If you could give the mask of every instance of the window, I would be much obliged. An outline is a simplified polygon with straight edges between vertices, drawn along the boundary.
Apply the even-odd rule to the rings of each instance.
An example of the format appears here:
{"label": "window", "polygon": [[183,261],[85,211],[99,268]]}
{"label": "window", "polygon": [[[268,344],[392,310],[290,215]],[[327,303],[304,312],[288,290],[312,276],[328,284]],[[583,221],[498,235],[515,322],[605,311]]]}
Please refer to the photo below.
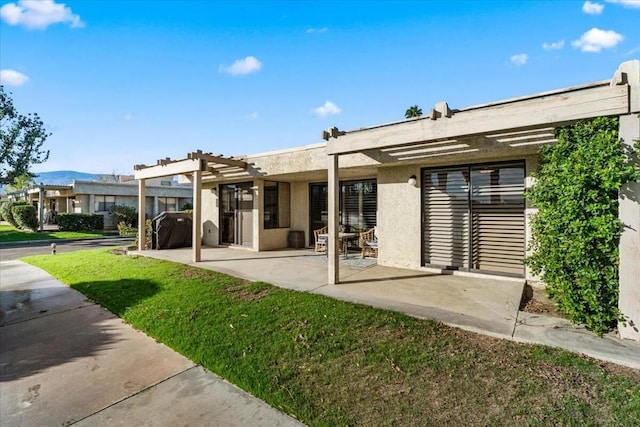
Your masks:
{"label": "window", "polygon": [[340,223],[344,226],[353,231],[364,231],[376,225],[377,205],[377,184],[375,180],[364,180],[362,181],[348,181],[340,183]]}
{"label": "window", "polygon": [[158,197],[158,209],[160,214],[160,212],[171,211],[176,211],[177,209],[176,205],[177,203],[177,199],[173,197]]}
{"label": "window", "polygon": [[115,196],[110,196],[96,195],[95,197],[94,212],[108,212],[111,208],[115,206]]}
{"label": "window", "polygon": [[[348,231],[357,232],[364,231],[376,225],[377,209],[377,183],[375,179],[341,182],[339,188],[339,218],[340,224],[346,227]],[[312,183],[309,188],[310,196],[310,241],[314,242],[313,230],[320,228],[328,224],[328,183]]]}
{"label": "window", "polygon": [[282,182],[264,181],[264,229],[283,228],[290,227],[290,183]]}

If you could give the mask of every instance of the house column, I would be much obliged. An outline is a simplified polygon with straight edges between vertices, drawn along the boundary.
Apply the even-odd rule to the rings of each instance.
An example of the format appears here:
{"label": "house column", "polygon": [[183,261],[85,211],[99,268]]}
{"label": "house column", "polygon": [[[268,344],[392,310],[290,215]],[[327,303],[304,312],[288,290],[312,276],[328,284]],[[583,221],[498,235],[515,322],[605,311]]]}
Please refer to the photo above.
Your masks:
{"label": "house column", "polygon": [[39,231],[43,231],[44,219],[44,211],[45,193],[45,189],[41,182],[41,184],[39,188],[39,200],[38,204],[39,216]]}
{"label": "house column", "polygon": [[192,220],[193,224],[192,247],[192,261],[196,263],[201,261],[201,234],[202,226],[201,222],[202,198],[202,171],[198,170],[193,172],[193,207]]}
{"label": "house column", "polygon": [[138,184],[138,250],[141,251],[145,249],[146,241],[146,198],[145,189],[146,191],[145,179],[139,179]]}
{"label": "house column", "polygon": [[[619,218],[623,225],[619,245],[620,260],[619,273],[619,308],[627,324],[620,323],[618,327],[621,338],[630,339],[640,341],[640,201],[637,196],[640,192],[640,181],[627,183],[621,190],[619,196]],[[632,153],[629,158],[637,165],[639,161],[638,154],[633,151],[634,140],[640,139],[640,120],[637,113],[619,117],[619,136],[624,150],[628,153]]]}
{"label": "house column", "polygon": [[339,168],[338,155],[330,155],[328,169],[328,230],[329,238],[327,244],[328,248],[328,283],[334,285],[339,283],[339,271],[338,234],[339,198]]}

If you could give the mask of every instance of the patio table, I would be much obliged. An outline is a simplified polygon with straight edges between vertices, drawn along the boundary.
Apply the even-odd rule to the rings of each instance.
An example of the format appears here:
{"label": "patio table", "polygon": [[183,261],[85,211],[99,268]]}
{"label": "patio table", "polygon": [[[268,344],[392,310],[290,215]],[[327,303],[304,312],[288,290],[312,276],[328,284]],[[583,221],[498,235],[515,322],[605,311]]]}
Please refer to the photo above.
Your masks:
{"label": "patio table", "polygon": [[[346,260],[347,258],[348,241],[350,240],[358,237],[358,233],[350,232],[339,232],[338,235],[338,239],[342,241],[342,245],[344,257]],[[329,234],[319,234],[319,237],[324,237],[329,238]]]}

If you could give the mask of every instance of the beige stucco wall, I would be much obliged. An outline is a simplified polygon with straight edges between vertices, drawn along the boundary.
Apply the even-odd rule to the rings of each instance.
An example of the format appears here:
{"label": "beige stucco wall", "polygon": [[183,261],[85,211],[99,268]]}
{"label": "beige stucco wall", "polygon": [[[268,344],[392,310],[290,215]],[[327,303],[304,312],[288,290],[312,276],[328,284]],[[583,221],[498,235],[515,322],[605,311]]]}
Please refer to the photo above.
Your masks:
{"label": "beige stucco wall", "polygon": [[[377,220],[379,243],[378,263],[382,265],[403,268],[418,269],[421,265],[421,237],[420,174],[419,166],[382,167],[378,171],[377,189],[378,193],[378,205]],[[411,175],[416,175],[419,183],[414,187],[409,185],[407,181]]]}
{"label": "beige stucco wall", "polygon": [[291,230],[304,231],[305,239],[305,246],[310,246],[309,235],[309,181],[303,181],[301,182],[295,182],[291,183]]}
{"label": "beige stucco wall", "polygon": [[203,225],[202,234],[202,244],[208,246],[217,246],[219,243],[219,213],[218,209],[219,205],[218,190],[218,185],[211,187],[203,188],[201,192],[202,196],[202,221]]}

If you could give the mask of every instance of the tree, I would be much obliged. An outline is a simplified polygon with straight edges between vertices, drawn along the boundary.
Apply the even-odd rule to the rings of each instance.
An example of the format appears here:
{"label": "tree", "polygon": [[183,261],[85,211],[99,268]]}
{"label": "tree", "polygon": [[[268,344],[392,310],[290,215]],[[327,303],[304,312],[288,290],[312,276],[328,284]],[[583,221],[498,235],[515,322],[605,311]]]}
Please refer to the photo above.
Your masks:
{"label": "tree", "polygon": [[405,118],[413,118],[422,116],[422,110],[417,106],[419,105],[413,105],[406,110],[405,114]]}
{"label": "tree", "polygon": [[13,104],[11,94],[4,91],[4,87],[0,84],[0,184],[11,184],[18,176],[25,175],[33,178],[35,176],[30,171],[30,167],[34,164],[41,164],[49,158],[49,151],[42,150],[42,145],[51,134],[46,131],[43,123],[37,113],[30,113],[25,116],[19,113]]}
{"label": "tree", "polygon": [[35,183],[35,182],[32,176],[28,174],[24,174],[15,177],[11,183],[5,188],[4,192],[7,193],[16,192],[26,190]]}

